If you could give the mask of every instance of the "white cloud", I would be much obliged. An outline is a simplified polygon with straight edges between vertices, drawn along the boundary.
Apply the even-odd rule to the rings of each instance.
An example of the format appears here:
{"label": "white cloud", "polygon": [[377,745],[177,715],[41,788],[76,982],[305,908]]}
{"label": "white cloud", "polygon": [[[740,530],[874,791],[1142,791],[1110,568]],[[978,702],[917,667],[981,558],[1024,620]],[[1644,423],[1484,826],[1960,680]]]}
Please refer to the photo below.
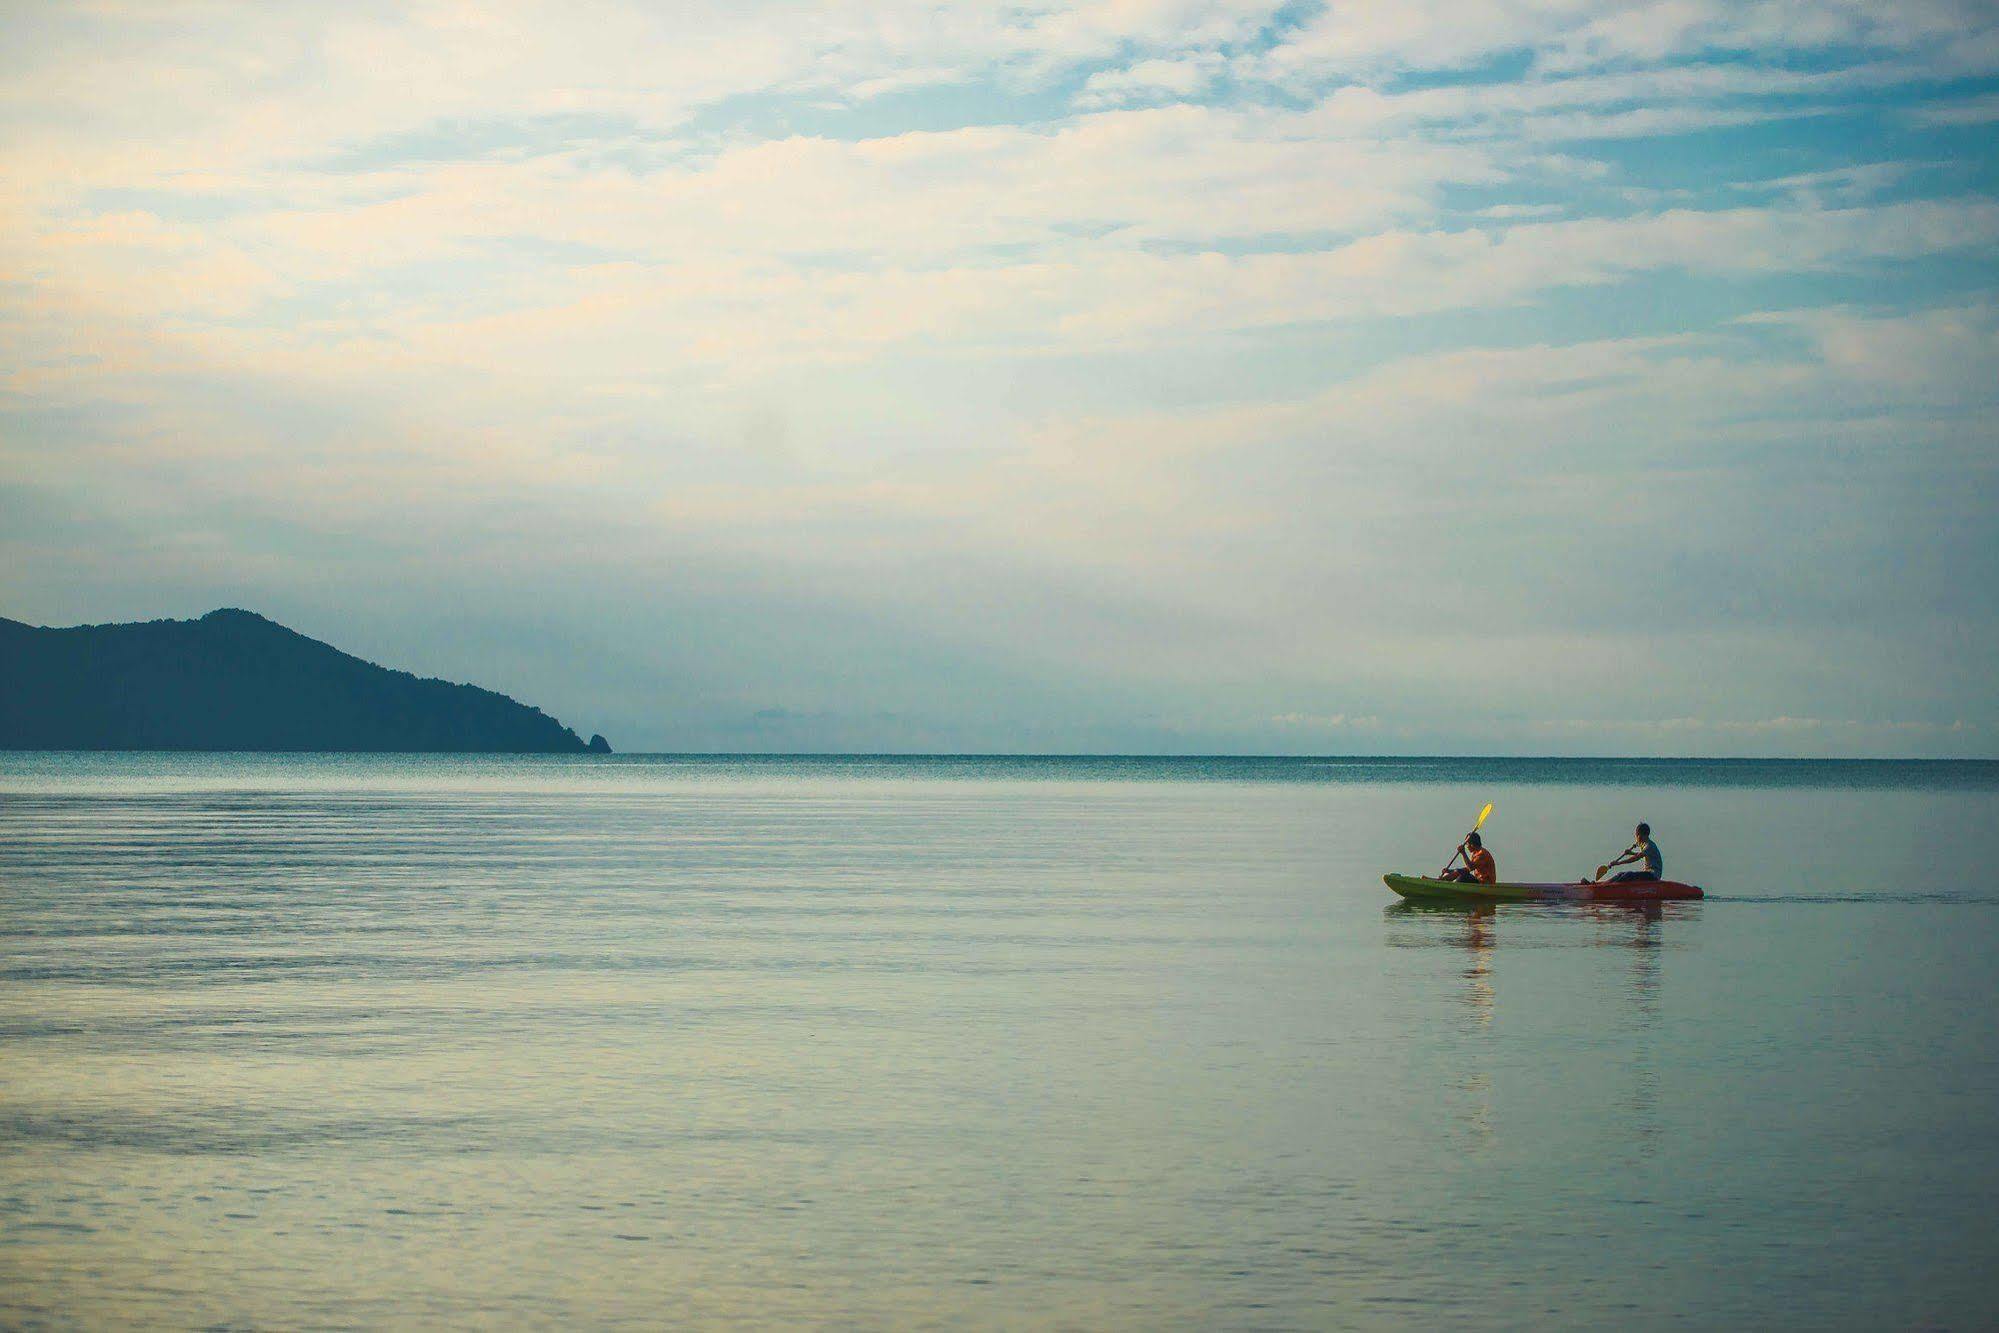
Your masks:
{"label": "white cloud", "polygon": [[1985,125],[1999,120],[1999,93],[1985,96],[1927,105],[1911,109],[1909,118],[1922,125],[1953,127]]}
{"label": "white cloud", "polygon": [[1092,108],[1160,100],[1181,100],[1208,89],[1227,68],[1228,58],[1216,52],[1205,52],[1197,55],[1171,59],[1148,59],[1125,67],[1100,71],[1090,76],[1077,99],[1079,105]]}
{"label": "white cloud", "polygon": [[[31,512],[119,516],[148,575],[194,583],[238,567],[301,580],[320,567],[397,595],[408,575],[537,584],[562,603],[630,583],[756,605],[800,637],[818,614],[852,614],[856,689],[938,689],[872,639],[1008,665],[1056,698],[1070,680],[1177,715],[1296,730],[1405,726],[1411,709],[1555,717],[1575,696],[1656,697],[1676,715],[1709,717],[1712,662],[1743,664],[1728,717],[1984,717],[1991,689],[1969,669],[1999,615],[1974,589],[1988,556],[1994,315],[1966,260],[1999,245],[1999,203],[1938,144],[1986,115],[1984,95],[1932,92],[1999,67],[1987,6],[1438,1],[1316,9],[1204,0],[978,7],[919,4],[587,4],[49,7],[14,19],[0,87],[0,392],[9,415],[0,456]],[[43,534],[5,539],[6,592],[116,575],[116,549]],[[1923,142],[1907,162],[1802,125],[1882,117]],[[1652,635],[1619,619],[1619,590],[1638,580],[1666,588]],[[1478,663],[1453,654],[1441,610],[1480,629]],[[1649,545],[1619,531],[1645,508],[1672,518]],[[1727,128],[1752,123],[1764,148],[1729,156]]]}

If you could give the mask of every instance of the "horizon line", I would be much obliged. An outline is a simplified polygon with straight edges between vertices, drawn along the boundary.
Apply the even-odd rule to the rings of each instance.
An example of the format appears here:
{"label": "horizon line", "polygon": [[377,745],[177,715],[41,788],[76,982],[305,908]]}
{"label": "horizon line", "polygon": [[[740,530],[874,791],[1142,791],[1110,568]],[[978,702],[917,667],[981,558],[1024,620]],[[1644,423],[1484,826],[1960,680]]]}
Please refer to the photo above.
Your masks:
{"label": "horizon line", "polygon": [[618,750],[607,754],[527,751],[457,750],[333,750],[138,748],[53,749],[0,747],[0,754],[92,754],[358,756],[392,756],[516,758],[595,761],[638,758],[713,759],[1176,760],[1243,760],[1289,762],[1451,762],[1694,763],[1733,764],[1770,763],[1892,764],[1999,764],[1999,756],[1627,755],[1566,754],[1384,753],[1301,754],[1254,752],[923,751]]}

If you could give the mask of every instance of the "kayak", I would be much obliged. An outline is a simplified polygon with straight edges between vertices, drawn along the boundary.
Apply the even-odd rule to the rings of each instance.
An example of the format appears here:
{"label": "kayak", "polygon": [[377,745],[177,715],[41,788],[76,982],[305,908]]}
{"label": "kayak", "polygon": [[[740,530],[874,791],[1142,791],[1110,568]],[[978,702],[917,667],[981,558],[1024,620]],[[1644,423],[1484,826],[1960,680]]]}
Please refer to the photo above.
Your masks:
{"label": "kayak", "polygon": [[1613,902],[1699,899],[1705,897],[1702,888],[1673,881],[1578,882],[1572,883],[1467,883],[1393,873],[1383,876],[1387,887],[1406,898],[1462,902],[1547,901],[1604,901]]}

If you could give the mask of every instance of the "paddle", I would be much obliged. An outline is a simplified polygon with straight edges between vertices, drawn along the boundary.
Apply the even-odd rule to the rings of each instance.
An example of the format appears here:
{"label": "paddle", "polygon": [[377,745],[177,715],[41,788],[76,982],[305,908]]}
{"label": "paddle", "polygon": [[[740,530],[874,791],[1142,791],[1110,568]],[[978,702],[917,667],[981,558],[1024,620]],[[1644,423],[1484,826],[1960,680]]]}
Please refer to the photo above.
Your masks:
{"label": "paddle", "polygon": [[1593,882],[1600,882],[1608,871],[1611,865],[1616,864],[1636,850],[1639,844],[1634,843],[1611,862],[1598,867]]}
{"label": "paddle", "polygon": [[[1472,832],[1478,832],[1493,810],[1493,804],[1488,802],[1483,808],[1478,815]],[[1438,874],[1439,878],[1450,871],[1452,867],[1465,850],[1463,840],[1460,844],[1446,865]]]}

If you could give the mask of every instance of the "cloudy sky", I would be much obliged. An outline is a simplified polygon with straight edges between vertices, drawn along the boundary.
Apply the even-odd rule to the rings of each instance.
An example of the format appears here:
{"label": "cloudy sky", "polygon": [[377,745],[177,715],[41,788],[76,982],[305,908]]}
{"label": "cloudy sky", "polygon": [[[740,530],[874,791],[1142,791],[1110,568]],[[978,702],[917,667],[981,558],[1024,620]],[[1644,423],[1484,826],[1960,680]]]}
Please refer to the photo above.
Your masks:
{"label": "cloudy sky", "polygon": [[0,615],[50,625],[186,615],[242,604],[375,660],[504,689],[624,748],[1984,755],[1999,753],[1999,8],[1988,0],[1300,3],[1146,0],[946,6],[909,3],[97,3],[0,7]]}

